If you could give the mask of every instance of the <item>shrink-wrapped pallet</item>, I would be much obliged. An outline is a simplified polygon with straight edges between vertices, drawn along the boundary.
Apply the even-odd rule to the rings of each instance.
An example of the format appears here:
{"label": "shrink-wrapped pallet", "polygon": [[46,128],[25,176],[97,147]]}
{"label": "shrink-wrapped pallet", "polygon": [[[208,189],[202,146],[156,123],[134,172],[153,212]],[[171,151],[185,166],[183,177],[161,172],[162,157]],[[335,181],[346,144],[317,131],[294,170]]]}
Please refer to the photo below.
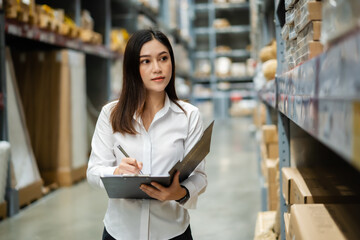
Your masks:
{"label": "shrink-wrapped pallet", "polygon": [[46,185],[56,183],[62,186],[70,185],[84,177],[86,170],[88,149],[87,132],[86,128],[87,124],[86,101],[85,68],[84,54],[66,50],[61,51],[42,51],[26,52],[15,54],[17,69],[19,76],[21,94],[25,109],[26,119],[28,126],[34,151],[41,175],[44,180]]}
{"label": "shrink-wrapped pallet", "polygon": [[5,141],[1,141],[0,144],[0,204],[4,202],[5,198],[5,193],[7,180],[8,172],[8,165],[10,153],[10,145],[9,143]]}
{"label": "shrink-wrapped pallet", "polygon": [[6,75],[8,120],[8,129],[9,139],[11,146],[11,160],[13,167],[16,181],[15,188],[19,190],[33,183],[41,180],[40,177],[38,167],[34,156],[29,137],[22,104],[18,90],[11,58],[9,51],[6,56]]}

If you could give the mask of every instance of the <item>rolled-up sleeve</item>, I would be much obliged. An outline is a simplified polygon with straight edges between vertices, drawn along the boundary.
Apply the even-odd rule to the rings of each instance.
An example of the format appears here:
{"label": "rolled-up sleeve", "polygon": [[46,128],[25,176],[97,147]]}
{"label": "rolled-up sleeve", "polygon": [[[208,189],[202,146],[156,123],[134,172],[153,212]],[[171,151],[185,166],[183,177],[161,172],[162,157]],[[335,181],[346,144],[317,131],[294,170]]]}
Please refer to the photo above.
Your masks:
{"label": "rolled-up sleeve", "polygon": [[[198,196],[205,191],[207,184],[207,176],[205,172],[205,158],[197,167],[191,175],[185,180],[180,184],[187,188],[191,197],[182,206],[187,209],[194,209],[196,208]],[[203,134],[203,123],[200,112],[198,110],[191,113],[189,117],[189,130],[187,139],[185,141],[185,154],[187,154],[201,138]]]}
{"label": "rolled-up sleeve", "polygon": [[112,175],[116,167],[116,158],[113,151],[113,131],[109,119],[110,110],[110,106],[106,104],[103,108],[98,118],[93,136],[91,145],[92,149],[88,164],[87,175],[87,179],[91,186],[97,187],[104,188],[103,184],[100,178],[102,176],[108,175]]}

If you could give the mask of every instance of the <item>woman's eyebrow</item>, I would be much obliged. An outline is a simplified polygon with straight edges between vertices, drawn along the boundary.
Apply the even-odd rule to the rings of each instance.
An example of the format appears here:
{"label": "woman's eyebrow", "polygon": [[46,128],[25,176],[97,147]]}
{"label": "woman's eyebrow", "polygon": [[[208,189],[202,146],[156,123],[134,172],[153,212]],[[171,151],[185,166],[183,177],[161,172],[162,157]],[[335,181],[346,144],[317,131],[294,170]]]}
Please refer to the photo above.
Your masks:
{"label": "woman's eyebrow", "polygon": [[[163,51],[159,53],[158,56],[162,55],[163,54],[170,54],[166,51]],[[140,55],[140,58],[147,57],[151,57],[151,55]]]}

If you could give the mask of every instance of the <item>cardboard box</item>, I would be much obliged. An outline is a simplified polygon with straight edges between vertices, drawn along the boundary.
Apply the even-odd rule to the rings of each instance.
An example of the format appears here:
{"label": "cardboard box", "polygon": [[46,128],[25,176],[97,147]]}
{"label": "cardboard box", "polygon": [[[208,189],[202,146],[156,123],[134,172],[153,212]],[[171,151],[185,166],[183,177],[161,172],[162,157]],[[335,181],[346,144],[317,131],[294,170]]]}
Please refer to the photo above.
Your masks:
{"label": "cardboard box", "polygon": [[265,162],[267,173],[268,193],[268,210],[277,210],[277,208],[279,201],[279,191],[278,193],[279,185],[278,181],[279,167],[279,160],[267,159]]}
{"label": "cardboard box", "polygon": [[258,240],[265,239],[266,235],[266,239],[270,240],[272,239],[276,240],[276,235],[272,230],[274,226],[275,222],[276,215],[276,211],[268,211],[264,212],[259,212],[257,218],[256,225],[255,229],[254,240]]}
{"label": "cardboard box", "polygon": [[264,142],[268,144],[269,143],[277,143],[278,141],[278,136],[277,129],[276,125],[264,125],[263,127],[262,125],[263,141]]}
{"label": "cardboard box", "polygon": [[309,52],[308,53],[309,59],[310,59],[322,53],[323,51],[323,46],[320,42],[316,41],[310,41],[308,44],[308,48]]}
{"label": "cardboard box", "polygon": [[298,33],[304,29],[304,27],[312,21],[318,20],[322,20],[322,4],[321,2],[311,1],[300,0],[295,6],[296,10],[295,11],[295,15],[294,21],[295,29],[296,33]]}
{"label": "cardboard box", "polygon": [[298,205],[296,204],[291,207],[290,223],[289,230],[290,239],[312,240],[315,239],[337,240],[354,239],[360,239],[360,230],[359,226],[360,218],[360,205],[348,205],[318,204]]}
{"label": "cardboard box", "polygon": [[312,41],[320,41],[321,33],[321,21],[311,21],[303,30],[298,33],[297,42],[297,47],[300,49],[307,44]]}
{"label": "cardboard box", "polygon": [[268,158],[273,159],[275,159],[279,158],[279,147],[278,143],[270,143],[268,144],[267,145],[267,154]]}
{"label": "cardboard box", "polygon": [[283,195],[287,204],[298,204],[321,203],[360,203],[360,183],[347,175],[346,171],[342,171],[341,169],[319,168],[303,168],[299,169],[293,168],[282,168],[283,180],[282,184],[283,188]]}
{"label": "cardboard box", "polygon": [[263,161],[267,159],[268,159],[268,153],[266,144],[263,142],[262,142],[260,146],[261,153],[261,157]]}
{"label": "cardboard box", "polygon": [[285,212],[283,218],[284,216],[285,229],[285,233],[286,237],[285,235],[286,240],[291,240],[289,231],[290,225],[289,227],[290,223],[290,213]]}
{"label": "cardboard box", "polygon": [[299,172],[296,168],[288,168],[284,167],[281,169],[282,173],[282,194],[285,200],[286,204],[290,204],[290,193],[291,185],[292,187],[295,183],[294,184],[294,179],[298,178],[301,179],[301,176]]}

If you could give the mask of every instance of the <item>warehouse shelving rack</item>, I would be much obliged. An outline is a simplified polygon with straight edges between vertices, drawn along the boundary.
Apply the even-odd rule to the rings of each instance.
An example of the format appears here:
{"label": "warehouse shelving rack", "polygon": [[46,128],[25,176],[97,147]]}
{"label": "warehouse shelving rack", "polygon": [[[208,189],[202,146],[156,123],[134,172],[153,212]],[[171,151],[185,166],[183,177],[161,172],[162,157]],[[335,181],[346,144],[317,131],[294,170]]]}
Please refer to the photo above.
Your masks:
{"label": "warehouse shelving rack", "polygon": [[[167,0],[159,0],[160,8],[159,14],[155,14],[152,10],[134,0],[127,1],[121,0],[106,0],[102,1],[88,0],[36,0],[36,4],[47,4],[52,7],[57,8],[62,8],[74,21],[78,25],[80,25],[81,13],[81,9],[88,9],[94,20],[94,30],[102,34],[103,38],[103,45],[92,45],[32,26],[5,18],[2,0],[0,0],[0,122],[1,126],[0,129],[1,140],[8,141],[7,119],[5,59],[5,47],[14,47],[18,49],[30,50],[35,49],[72,49],[86,54],[86,78],[88,102],[98,114],[103,105],[110,100],[111,94],[111,65],[113,60],[122,58],[121,54],[110,51],[110,32],[112,27],[120,27],[125,28],[131,33],[135,31],[137,27],[137,16],[142,13],[153,22],[155,26],[173,37],[177,43],[181,44],[190,52],[192,41],[182,37],[178,28],[172,28],[168,27]],[[13,216],[19,212],[18,191],[12,188],[11,179],[10,166],[8,172],[7,188],[5,197],[8,204],[8,215]],[[183,76],[187,73],[179,73]],[[127,11],[120,11],[125,8]]]}
{"label": "warehouse shelving rack", "polygon": [[[194,68],[198,59],[209,59],[211,69],[210,76],[199,78],[193,74],[192,79],[192,85],[200,84],[211,90],[212,95],[205,98],[192,93],[192,102],[208,100],[213,100],[214,104],[214,115],[217,117],[226,117],[230,103],[230,96],[229,92],[218,88],[219,83],[225,82],[230,84],[230,90],[239,89],[250,89],[253,87],[252,82],[252,76],[242,77],[226,77],[224,78],[216,76],[215,67],[217,57],[227,57],[238,60],[243,61],[250,57],[250,52],[245,48],[250,41],[249,36],[250,30],[249,3],[216,3],[212,0],[194,1],[195,16],[193,24],[195,38],[195,50],[192,54],[191,58]],[[221,29],[214,28],[213,23],[217,17],[227,18],[231,23],[235,23],[234,25]],[[216,53],[215,48],[220,45],[228,45],[233,49],[229,52],[223,53]]]}
{"label": "warehouse shelving rack", "polygon": [[[325,166],[333,164],[349,167],[349,171],[360,170],[360,69],[360,29],[355,30],[328,48],[324,53],[288,71],[285,70],[284,62],[284,44],[280,34],[285,19],[284,0],[275,0],[275,14],[278,66],[275,80],[268,82],[258,93],[260,100],[265,103],[268,113],[277,114],[277,119],[270,123],[278,125],[279,145],[279,157],[280,183],[282,179],[281,168],[286,167],[296,167]],[[282,195],[282,184],[280,184],[280,196],[281,238],[285,239],[284,213],[290,210]]]}

